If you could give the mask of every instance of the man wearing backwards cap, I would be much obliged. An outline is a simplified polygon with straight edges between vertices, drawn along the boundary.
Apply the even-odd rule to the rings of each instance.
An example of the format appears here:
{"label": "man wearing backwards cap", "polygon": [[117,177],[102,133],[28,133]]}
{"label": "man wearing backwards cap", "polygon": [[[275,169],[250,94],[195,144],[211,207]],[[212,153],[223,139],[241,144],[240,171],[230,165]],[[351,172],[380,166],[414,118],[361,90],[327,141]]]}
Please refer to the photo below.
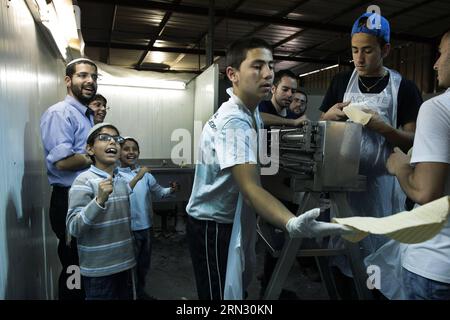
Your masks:
{"label": "man wearing backwards cap", "polygon": [[[372,13],[365,13],[354,22],[351,33],[352,58],[356,69],[352,71],[337,74],[332,81],[320,108],[322,112],[321,120],[345,121],[347,117],[342,109],[350,103],[357,103],[362,105],[363,110],[372,114],[372,118],[363,128],[363,134],[361,144],[360,174],[367,176],[366,192],[348,193],[348,201],[355,216],[372,216],[377,217],[389,215],[404,210],[405,197],[394,177],[390,176],[385,167],[386,161],[394,146],[406,151],[412,146],[418,111],[423,100],[414,82],[402,78],[400,74],[383,66],[383,60],[390,52],[390,31],[389,22],[382,16]],[[337,257],[332,263],[339,268],[340,272],[333,268],[341,283],[351,283],[350,278],[352,274],[347,260],[343,257]],[[367,255],[375,250],[385,242],[384,238],[371,236],[362,241],[363,254]],[[332,239],[332,247],[339,245],[340,240]],[[343,292],[340,292],[343,297],[351,298]],[[337,285],[341,289],[349,286],[343,285]]]}
{"label": "man wearing backwards cap", "polygon": [[67,278],[71,275],[66,272],[67,267],[71,265],[79,265],[76,240],[72,240],[70,245],[66,245],[66,216],[68,208],[68,191],[74,179],[92,163],[90,159],[85,153],[86,138],[93,125],[93,113],[87,106],[96,93],[97,89],[97,67],[93,61],[85,58],[80,58],[69,62],[66,67],[65,81],[67,89],[67,95],[65,99],[48,108],[42,116],[40,121],[41,137],[43,143],[49,182],[52,187],[52,192],[49,212],[52,229],[59,240],[58,247],[58,256],[63,267],[59,279],[59,299],[84,299],[83,291],[75,288],[70,290],[67,285]]}

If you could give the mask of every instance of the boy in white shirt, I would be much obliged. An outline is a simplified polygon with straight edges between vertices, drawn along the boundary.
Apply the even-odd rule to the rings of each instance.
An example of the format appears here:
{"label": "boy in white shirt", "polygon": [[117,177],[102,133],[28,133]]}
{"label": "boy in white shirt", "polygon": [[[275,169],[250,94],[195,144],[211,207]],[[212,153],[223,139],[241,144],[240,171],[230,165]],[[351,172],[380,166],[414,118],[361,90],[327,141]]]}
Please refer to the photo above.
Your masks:
{"label": "boy in white shirt", "polygon": [[[263,40],[255,38],[237,40],[227,51],[227,61],[226,74],[234,87],[227,90],[230,97],[209,120],[204,127],[200,141],[199,162],[196,166],[193,190],[187,207],[188,217],[187,232],[199,298],[203,300],[224,299],[224,288],[226,273],[233,270],[227,270],[228,252],[233,225],[237,210],[242,208],[243,199],[250,209],[253,209],[267,221],[284,230],[292,237],[320,237],[332,234],[340,234],[349,230],[339,225],[315,221],[321,210],[317,208],[296,217],[268,192],[261,187],[256,141],[251,141],[245,133],[254,133],[263,126],[257,105],[271,90],[274,75],[273,64],[272,47]],[[250,224],[248,229],[243,225],[242,235],[255,232],[256,224]],[[254,217],[254,213],[245,209],[241,217]]]}

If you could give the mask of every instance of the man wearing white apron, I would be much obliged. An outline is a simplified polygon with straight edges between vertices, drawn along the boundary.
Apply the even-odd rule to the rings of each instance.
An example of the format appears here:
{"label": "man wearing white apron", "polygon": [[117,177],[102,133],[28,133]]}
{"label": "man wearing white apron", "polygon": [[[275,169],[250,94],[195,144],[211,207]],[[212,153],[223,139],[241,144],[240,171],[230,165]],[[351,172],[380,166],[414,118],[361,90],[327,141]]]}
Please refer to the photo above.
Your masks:
{"label": "man wearing white apron", "polygon": [[[255,212],[261,215],[265,220],[286,231],[292,237],[320,237],[332,234],[341,234],[350,230],[340,225],[315,221],[321,209],[313,209],[302,215],[296,217],[275,198],[260,186],[256,133],[263,125],[256,106],[270,91],[273,79],[273,58],[271,46],[265,41],[255,38],[237,40],[227,51],[227,64],[226,73],[234,87],[227,90],[230,97],[209,120],[205,125],[200,139],[199,158],[196,168],[192,193],[187,207],[188,217],[187,231],[190,250],[199,298],[205,300],[242,299],[249,277],[243,278],[243,274],[251,276],[251,267],[247,258],[254,254]],[[251,234],[249,242],[243,238]],[[227,296],[223,295],[227,287]],[[230,258],[230,266],[226,266]]]}
{"label": "man wearing white apron", "polygon": [[[344,121],[348,119],[342,109],[351,103],[358,104],[361,109],[372,114],[372,118],[363,129],[361,148],[360,174],[367,176],[367,188],[365,192],[349,192],[347,198],[355,216],[367,216],[380,217],[403,211],[406,197],[400,188],[394,177],[390,176],[385,167],[385,163],[393,147],[397,146],[406,151],[412,146],[415,128],[415,122],[419,107],[422,101],[419,91],[413,82],[402,79],[400,74],[383,66],[383,59],[388,55],[390,48],[390,30],[388,21],[379,15],[370,13],[366,13],[357,19],[352,28],[351,38],[352,53],[355,69],[351,73],[347,72],[336,75],[329,88],[320,109],[322,111],[321,120]],[[341,273],[347,277],[342,277],[339,272],[334,272],[338,275],[337,284],[342,298],[354,298],[348,277],[352,277],[352,273],[347,259],[343,255],[333,259],[332,264],[338,267]],[[382,237],[369,236],[360,243],[364,257],[373,252],[388,240]],[[335,247],[342,245],[343,240],[339,238],[330,240],[330,246]]]}

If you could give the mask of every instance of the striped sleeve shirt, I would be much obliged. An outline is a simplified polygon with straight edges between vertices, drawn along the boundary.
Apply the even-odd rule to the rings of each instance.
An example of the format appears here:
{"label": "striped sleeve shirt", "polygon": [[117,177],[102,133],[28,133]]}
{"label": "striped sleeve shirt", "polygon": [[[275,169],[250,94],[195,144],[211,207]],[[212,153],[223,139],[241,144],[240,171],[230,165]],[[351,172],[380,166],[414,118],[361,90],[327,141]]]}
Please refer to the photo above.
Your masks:
{"label": "striped sleeve shirt", "polygon": [[131,190],[127,182],[120,175],[115,174],[113,180],[113,190],[103,208],[95,201],[98,191],[98,183],[108,178],[108,174],[92,165],[89,170],[82,173],[76,178],[69,192],[69,208],[66,223],[69,234],[77,238],[81,275],[88,277],[97,277],[110,275],[127,270],[135,266],[135,260],[133,248],[133,238],[130,225],[130,212],[129,197]]}

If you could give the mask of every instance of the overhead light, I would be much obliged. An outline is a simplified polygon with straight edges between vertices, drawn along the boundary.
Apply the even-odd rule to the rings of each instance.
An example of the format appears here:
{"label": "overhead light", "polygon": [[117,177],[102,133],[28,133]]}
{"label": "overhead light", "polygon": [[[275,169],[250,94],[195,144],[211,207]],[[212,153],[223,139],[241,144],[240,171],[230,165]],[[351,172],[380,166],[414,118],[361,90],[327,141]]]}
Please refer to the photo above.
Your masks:
{"label": "overhead light", "polygon": [[164,62],[166,56],[165,53],[157,51],[152,51],[150,54],[150,58],[151,62],[160,63]]}
{"label": "overhead light", "polygon": [[339,66],[339,64],[337,64],[324,68],[318,69],[310,72],[299,75],[299,77],[303,77],[316,73],[330,69],[335,68]]}
{"label": "overhead light", "polygon": [[41,22],[49,31],[54,40],[55,43],[64,59],[67,59],[67,55],[66,51],[67,45],[67,41],[62,31],[60,24],[55,8],[52,4],[47,5],[44,7],[42,3],[39,9],[41,16]]}
{"label": "overhead light", "polygon": [[108,76],[103,76],[98,82],[99,85],[106,85],[115,86],[130,87],[153,88],[165,89],[184,90],[186,89],[186,84],[182,81],[158,80],[154,80],[148,79],[127,77],[125,78],[120,78]]}
{"label": "overhead light", "polygon": [[82,56],[84,56],[84,52],[85,44],[82,34],[81,29],[81,10],[79,6],[77,5],[73,5],[73,8],[75,16],[77,32],[79,41],[80,41],[80,47],[79,49]]}
{"label": "overhead light", "polygon": [[56,1],[52,1],[56,11],[59,23],[59,27],[60,27],[69,47],[80,50],[80,41],[78,37],[77,26],[72,0],[58,0]]}
{"label": "overhead light", "polygon": [[74,52],[76,57],[83,54],[83,47],[82,38],[77,28],[77,23],[75,15],[75,10],[71,0],[56,0],[51,2],[44,0],[25,0],[36,22],[40,26],[44,26],[43,30],[45,35],[58,49],[64,59],[73,58],[72,56],[68,57],[67,54],[67,48],[76,50],[74,51],[69,51],[71,56]]}

